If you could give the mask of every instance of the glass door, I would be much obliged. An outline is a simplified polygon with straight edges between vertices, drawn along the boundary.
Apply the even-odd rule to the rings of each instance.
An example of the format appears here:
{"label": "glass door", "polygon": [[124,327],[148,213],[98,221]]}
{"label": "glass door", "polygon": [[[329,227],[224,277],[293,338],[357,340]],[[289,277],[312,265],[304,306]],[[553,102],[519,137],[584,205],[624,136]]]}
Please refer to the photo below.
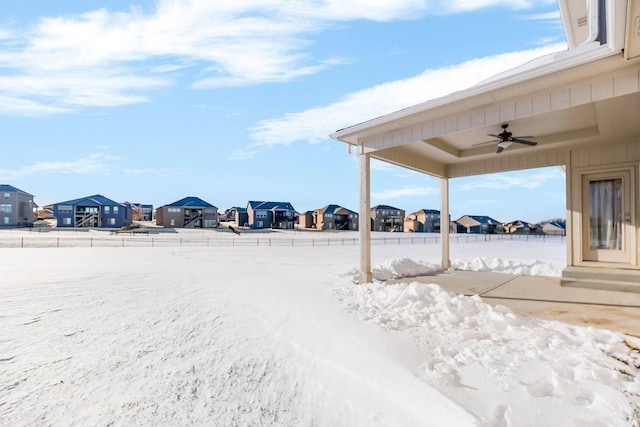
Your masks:
{"label": "glass door", "polygon": [[582,237],[583,241],[583,260],[588,261],[626,263],[632,263],[632,249],[634,245],[634,238],[632,225],[633,209],[631,194],[631,169],[612,172],[585,174],[582,179],[583,215]]}

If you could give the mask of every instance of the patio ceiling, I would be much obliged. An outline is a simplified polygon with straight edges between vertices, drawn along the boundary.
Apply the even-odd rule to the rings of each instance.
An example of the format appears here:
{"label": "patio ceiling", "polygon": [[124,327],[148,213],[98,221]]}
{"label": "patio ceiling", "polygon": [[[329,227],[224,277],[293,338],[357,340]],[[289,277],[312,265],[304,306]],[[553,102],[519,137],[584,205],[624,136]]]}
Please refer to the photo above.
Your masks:
{"label": "patio ceiling", "polygon": [[[452,177],[564,164],[567,150],[578,144],[617,140],[640,135],[640,86],[638,61],[626,61],[621,54],[612,55],[610,51],[601,59],[549,72],[533,79],[528,76],[496,81],[366,122],[334,133],[333,137],[354,146],[359,146],[373,158],[440,177]],[[514,137],[521,136],[538,143],[535,147],[514,143],[501,153],[496,153],[498,141],[487,134],[500,134],[502,124],[507,124]]]}

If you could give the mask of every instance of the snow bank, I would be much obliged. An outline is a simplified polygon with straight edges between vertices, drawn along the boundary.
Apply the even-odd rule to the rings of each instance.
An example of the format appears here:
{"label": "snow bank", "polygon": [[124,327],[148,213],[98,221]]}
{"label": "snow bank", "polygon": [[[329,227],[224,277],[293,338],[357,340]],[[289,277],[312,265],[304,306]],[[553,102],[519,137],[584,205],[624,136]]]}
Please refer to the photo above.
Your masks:
{"label": "snow bank", "polygon": [[637,425],[638,401],[640,394],[640,357],[637,350],[639,343],[617,333],[589,328],[569,326],[562,323],[519,317],[503,306],[493,307],[482,302],[478,296],[468,297],[454,294],[432,284],[406,283],[390,285],[376,283],[365,285],[347,285],[333,290],[342,306],[362,319],[374,323],[387,330],[411,333],[417,342],[424,361],[414,374],[444,393],[472,412],[486,425],[538,425],[555,426],[578,425],[619,426]]}
{"label": "snow bank", "polygon": [[532,263],[527,263],[509,260],[493,257],[476,257],[469,260],[465,259],[452,261],[452,268],[458,270],[481,271],[520,275],[558,277],[562,276],[562,269],[551,263],[538,260]]}

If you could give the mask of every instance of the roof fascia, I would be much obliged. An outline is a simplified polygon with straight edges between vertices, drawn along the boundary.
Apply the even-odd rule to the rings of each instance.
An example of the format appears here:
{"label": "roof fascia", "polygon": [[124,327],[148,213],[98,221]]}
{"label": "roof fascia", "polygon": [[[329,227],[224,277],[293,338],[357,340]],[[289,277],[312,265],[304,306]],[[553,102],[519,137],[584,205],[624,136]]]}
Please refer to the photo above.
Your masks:
{"label": "roof fascia", "polygon": [[532,80],[549,76],[588,65],[600,60],[622,54],[620,50],[613,50],[607,45],[592,43],[567,51],[552,54],[553,60],[534,68],[526,69],[521,72],[493,79],[461,91],[398,111],[346,128],[337,131],[331,134],[330,137],[350,144],[357,145],[360,134],[366,131],[370,131],[379,126],[387,126],[384,130],[388,130],[388,125],[394,121],[429,111],[436,115],[438,111],[449,107],[454,103],[464,102],[472,98],[490,95],[496,91],[519,85]]}

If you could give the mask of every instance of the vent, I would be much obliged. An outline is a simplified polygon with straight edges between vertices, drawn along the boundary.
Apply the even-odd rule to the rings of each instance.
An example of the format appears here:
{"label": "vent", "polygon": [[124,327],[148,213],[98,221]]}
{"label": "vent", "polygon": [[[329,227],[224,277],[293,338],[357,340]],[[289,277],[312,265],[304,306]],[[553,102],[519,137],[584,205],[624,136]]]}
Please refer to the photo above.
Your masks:
{"label": "vent", "polygon": [[584,16],[577,19],[577,21],[578,27],[582,27],[586,25],[587,25],[588,21],[588,17],[586,16]]}

